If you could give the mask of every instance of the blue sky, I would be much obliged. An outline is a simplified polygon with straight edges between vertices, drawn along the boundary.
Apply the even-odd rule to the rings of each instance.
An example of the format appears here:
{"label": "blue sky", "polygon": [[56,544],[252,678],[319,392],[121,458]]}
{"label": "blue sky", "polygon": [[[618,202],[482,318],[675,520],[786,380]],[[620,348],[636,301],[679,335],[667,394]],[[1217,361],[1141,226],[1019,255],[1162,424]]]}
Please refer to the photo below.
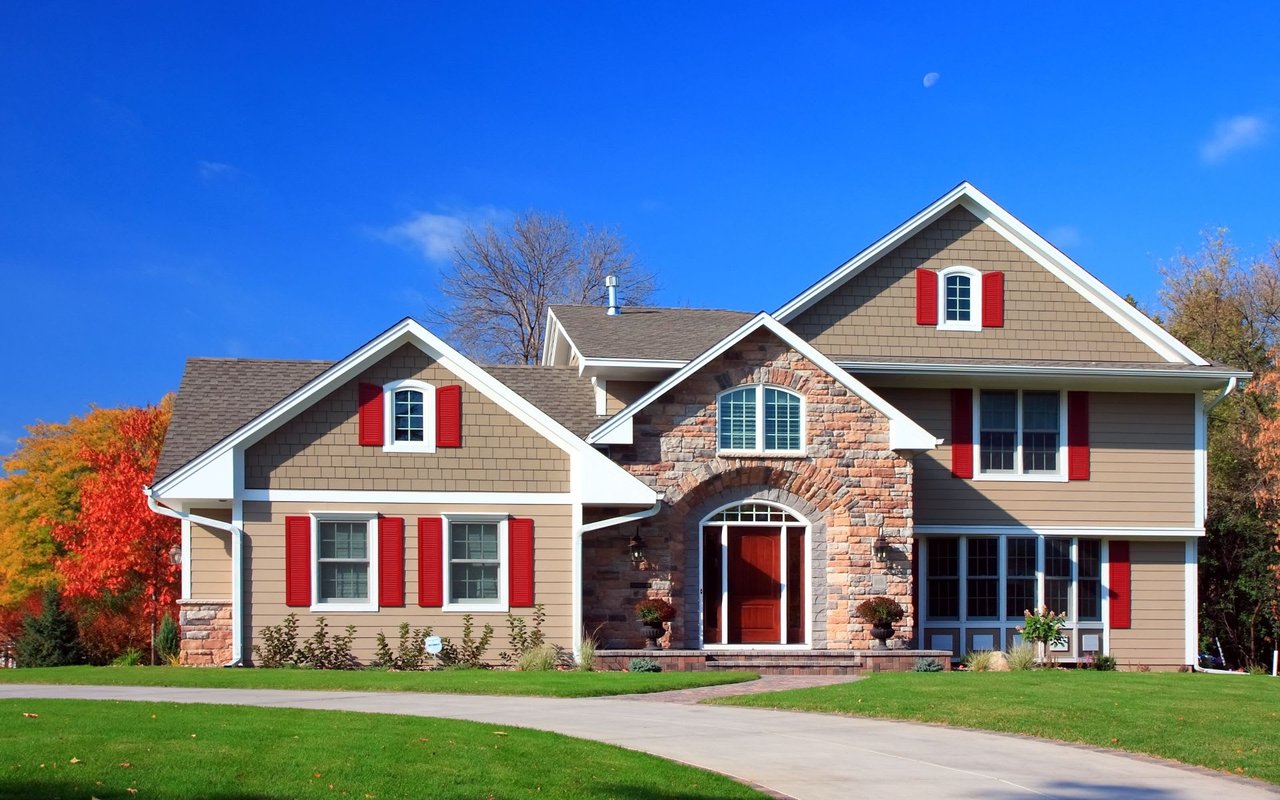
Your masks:
{"label": "blue sky", "polygon": [[437,287],[441,255],[460,224],[535,208],[618,229],[662,282],[658,303],[770,311],[963,179],[972,182],[1117,290],[1153,304],[1159,288],[1158,262],[1197,245],[1202,228],[1226,225],[1244,253],[1260,252],[1280,235],[1274,192],[1280,173],[1280,63],[1274,57],[1279,10],[1272,4],[1178,12],[1176,4],[868,4],[439,4],[354,6],[345,4],[73,4],[5,3],[0,10],[0,272],[4,281],[6,392],[0,394],[0,454],[36,419],[58,421],[97,405],[145,404],[176,388],[186,356],[339,358],[404,315],[420,315]]}

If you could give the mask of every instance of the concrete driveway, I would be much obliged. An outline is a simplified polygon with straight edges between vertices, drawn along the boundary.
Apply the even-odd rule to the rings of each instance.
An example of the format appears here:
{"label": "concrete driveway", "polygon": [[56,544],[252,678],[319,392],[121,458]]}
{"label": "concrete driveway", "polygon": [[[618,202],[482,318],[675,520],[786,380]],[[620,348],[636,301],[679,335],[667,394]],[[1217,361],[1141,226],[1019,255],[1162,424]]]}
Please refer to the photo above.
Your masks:
{"label": "concrete driveway", "polygon": [[534,728],[615,744],[724,773],[800,800],[871,798],[876,800],[966,798],[1035,798],[1177,800],[1277,798],[1280,791],[1263,784],[1149,759],[1020,737],[915,724],[802,713],[621,699],[565,699],[390,693],[79,686],[0,685],[0,698],[60,698],[232,704],[431,716]]}

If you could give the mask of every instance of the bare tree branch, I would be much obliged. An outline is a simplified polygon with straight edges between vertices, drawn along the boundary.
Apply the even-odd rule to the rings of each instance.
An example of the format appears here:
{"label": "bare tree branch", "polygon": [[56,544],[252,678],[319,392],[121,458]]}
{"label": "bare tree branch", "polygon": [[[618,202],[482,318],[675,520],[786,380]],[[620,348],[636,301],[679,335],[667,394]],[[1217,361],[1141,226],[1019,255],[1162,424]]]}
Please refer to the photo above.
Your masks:
{"label": "bare tree branch", "polygon": [[617,232],[587,227],[577,233],[563,216],[530,211],[517,217],[508,228],[498,229],[490,224],[481,229],[468,227],[460,244],[455,248],[450,271],[442,278],[441,291],[446,303],[427,309],[432,322],[446,327],[449,337],[471,356],[490,363],[536,363],[542,349],[547,310],[553,303],[604,304],[606,295],[604,276],[617,275],[620,283],[619,301],[624,305],[637,305],[646,301],[656,288],[655,276],[640,265]]}

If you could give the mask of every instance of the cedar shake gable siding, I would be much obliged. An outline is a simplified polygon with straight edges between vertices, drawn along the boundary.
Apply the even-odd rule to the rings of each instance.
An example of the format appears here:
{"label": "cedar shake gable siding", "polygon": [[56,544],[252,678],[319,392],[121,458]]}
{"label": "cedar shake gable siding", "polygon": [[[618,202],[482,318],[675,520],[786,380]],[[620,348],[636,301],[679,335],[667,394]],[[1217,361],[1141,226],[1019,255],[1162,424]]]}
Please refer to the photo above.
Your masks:
{"label": "cedar shake gable siding", "polygon": [[[912,465],[888,447],[889,421],[815,365],[786,346],[766,330],[754,332],[648,406],[634,417],[635,445],[610,447],[612,459],[665,495],[664,509],[654,518],[584,536],[584,626],[608,646],[637,645],[641,636],[632,621],[631,606],[644,596],[671,598],[680,612],[670,635],[671,646],[700,648],[699,523],[720,506],[755,499],[774,500],[793,509],[811,524],[811,546],[806,568],[809,580],[813,648],[848,649],[868,646],[871,635],[851,609],[865,597],[882,593],[896,598],[908,612],[897,628],[900,638],[914,635],[910,586]],[[717,394],[727,388],[760,383],[788,388],[804,397],[805,454],[790,456],[717,456]],[[881,533],[895,545],[894,570],[872,562],[872,544]],[[646,544],[647,562],[637,569],[627,557],[625,543],[638,529]]]}
{"label": "cedar shake gable siding", "polygon": [[[247,450],[245,461],[245,487],[259,489],[309,489],[462,492],[569,492],[569,455],[412,345],[405,345],[305,410]],[[437,386],[462,383],[463,432],[461,449],[437,449],[435,453],[399,453],[358,445],[358,383],[380,385],[409,377]]]}
{"label": "cedar shake gable siding", "polygon": [[[1165,363],[1161,356],[967,210],[959,206],[851,278],[788,323],[789,327],[838,363],[869,355],[910,361],[916,358],[1105,361]],[[1004,327],[975,331],[938,330],[935,326],[915,324],[916,268],[939,270],[960,264],[984,272],[1004,272]],[[980,303],[981,289],[973,287],[973,303]]]}

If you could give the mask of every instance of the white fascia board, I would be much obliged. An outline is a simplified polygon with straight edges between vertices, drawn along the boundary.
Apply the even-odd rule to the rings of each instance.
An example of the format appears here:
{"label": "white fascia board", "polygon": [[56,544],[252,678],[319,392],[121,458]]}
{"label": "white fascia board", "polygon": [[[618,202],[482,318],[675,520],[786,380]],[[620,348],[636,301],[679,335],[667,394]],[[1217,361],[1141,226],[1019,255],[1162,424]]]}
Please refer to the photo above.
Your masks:
{"label": "white fascia board", "polygon": [[581,358],[580,363],[586,368],[600,369],[617,368],[664,370],[678,369],[686,366],[689,362],[685,360],[659,359],[592,358]]}
{"label": "white fascia board", "polygon": [[1220,388],[1223,383],[1233,378],[1241,380],[1251,377],[1252,373],[1236,370],[1181,372],[1155,368],[1126,367],[1009,365],[990,365],[937,363],[840,361],[839,366],[847,371],[859,373],[894,374],[910,375],[959,374],[982,377],[1022,376],[1026,375],[1092,378],[1137,378],[1162,379],[1187,382],[1204,389]]}
{"label": "white fascia board", "polygon": [[301,489],[244,489],[241,498],[247,502],[286,502],[344,504],[363,504],[371,507],[389,504],[411,504],[463,506],[478,505],[570,505],[574,496],[570,493],[479,492],[438,492],[428,491]]}
{"label": "white fascia board", "polygon": [[890,448],[897,450],[932,450],[937,444],[936,438],[869,388],[851,376],[827,357],[767,313],[761,312],[734,332],[701,354],[587,436],[588,443],[602,443],[630,420],[639,411],[709,363],[715,358],[756,330],[766,328],[791,348],[826,372],[847,389],[888,418],[890,422]]}
{"label": "white fascia board", "polygon": [[627,418],[621,421],[617,427],[613,428],[607,433],[592,441],[593,444],[599,444],[603,445],[614,444],[632,444],[634,440],[633,433],[633,425],[632,418],[628,416]]}
{"label": "white fascia board", "polygon": [[777,310],[773,315],[786,324],[841,285],[957,205],[961,205],[1005,237],[1011,243],[1076,291],[1114,321],[1129,331],[1168,361],[1204,366],[1209,363],[1169,334],[1038,234],[1006,211],[966,180]]}
{"label": "white fascia board", "polygon": [[661,499],[661,495],[634,476],[593,449],[588,448],[599,460],[578,456],[573,458],[571,468],[575,471],[574,483],[582,488],[577,497],[583,505],[652,505]]}
{"label": "white fascia board", "polygon": [[1002,525],[974,525],[916,524],[912,529],[916,535],[964,535],[968,534],[1068,536],[1130,538],[1159,538],[1166,539],[1199,538],[1205,535],[1204,527],[1162,527],[1070,526]]}
{"label": "white fascia board", "polygon": [[[548,415],[514,392],[411,318],[406,318],[348,356],[155,486],[158,497],[173,494],[171,487],[193,478],[207,467],[225,462],[231,466],[226,471],[232,476],[231,485],[235,486],[234,452],[242,452],[335,388],[352,379],[382,358],[405,344],[414,344],[446,368],[572,457],[587,461],[593,467],[582,472],[584,492],[596,480],[595,476],[607,474],[608,468],[616,465]],[[644,487],[643,483],[622,471],[638,487]],[[208,480],[212,482],[217,478],[217,471]]]}

